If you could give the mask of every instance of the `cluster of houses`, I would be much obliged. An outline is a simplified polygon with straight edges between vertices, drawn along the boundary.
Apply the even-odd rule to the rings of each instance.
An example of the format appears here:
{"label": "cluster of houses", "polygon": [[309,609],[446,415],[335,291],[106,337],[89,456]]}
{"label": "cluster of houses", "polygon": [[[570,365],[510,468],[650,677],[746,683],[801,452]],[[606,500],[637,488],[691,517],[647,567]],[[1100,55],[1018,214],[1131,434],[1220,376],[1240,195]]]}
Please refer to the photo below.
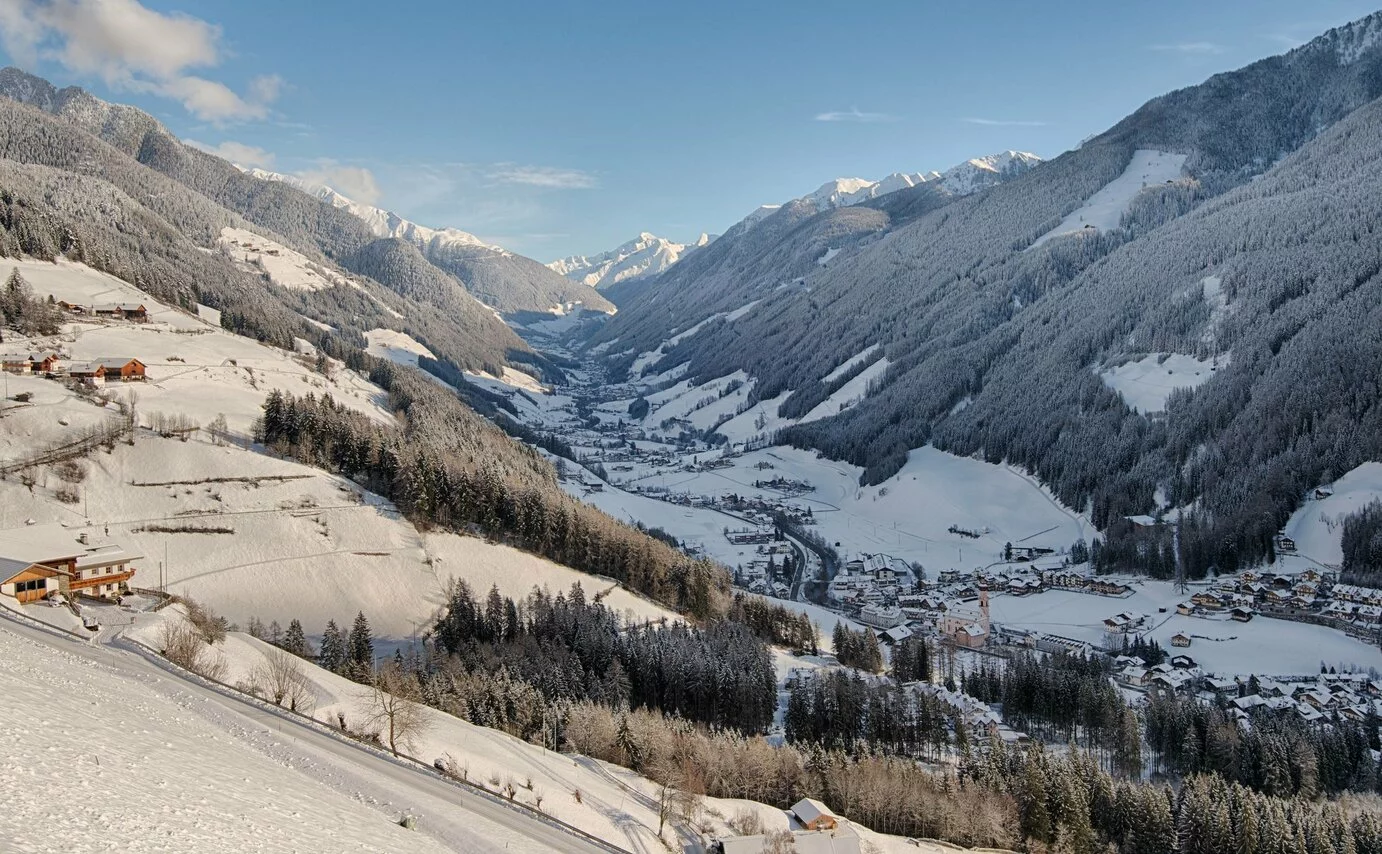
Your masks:
{"label": "cluster of houses", "polygon": [[767,541],[757,542],[756,556],[736,571],[736,584],[755,593],[784,597],[790,594],[790,589],[784,578],[780,577],[780,568],[784,565],[786,556],[792,554],[794,550],[792,544],[786,541],[773,542],[770,536]]}
{"label": "cluster of houses", "polygon": [[60,300],[58,306],[69,313],[99,318],[121,320],[133,322],[146,322],[148,318],[148,311],[146,305],[139,303],[107,303],[87,305]]}
{"label": "cluster of houses", "polygon": [[1179,613],[1189,615],[1206,615],[1225,614],[1238,621],[1248,622],[1255,613],[1269,613],[1274,616],[1290,618],[1305,618],[1318,622],[1322,620],[1345,630],[1376,631],[1382,628],[1382,590],[1355,585],[1335,583],[1333,574],[1311,568],[1295,574],[1286,574],[1248,570],[1220,580],[1214,586],[1198,592],[1176,607]]}
{"label": "cluster of houses", "polygon": [[982,738],[996,737],[1009,744],[1024,743],[1030,739],[1026,734],[1015,730],[1003,723],[1001,714],[992,707],[972,696],[959,691],[952,691],[943,686],[926,682],[908,682],[902,687],[913,694],[930,696],[940,701],[958,719],[963,721],[970,732]]}
{"label": "cluster of houses", "polygon": [[827,589],[828,598],[847,610],[880,604],[896,604],[900,595],[915,589],[916,581],[910,566],[903,560],[882,554],[867,554],[847,562],[840,572],[829,582]]}
{"label": "cluster of houses", "polygon": [[65,377],[89,383],[116,381],[143,381],[146,376],[146,365],[137,359],[128,357],[102,357],[89,361],[68,363],[57,353],[50,350],[0,354],[0,368],[11,374],[31,374],[60,378]]}
{"label": "cluster of houses", "polygon": [[1382,701],[1382,683],[1361,673],[1343,674],[1322,674],[1316,677],[1282,680],[1260,679],[1255,683],[1241,677],[1234,678],[1231,690],[1243,692],[1255,687],[1257,691],[1234,698],[1231,702],[1235,715],[1244,719],[1256,708],[1293,711],[1307,722],[1322,722],[1337,719],[1360,721],[1376,714]]}
{"label": "cluster of houses", "polygon": [[1173,655],[1168,661],[1148,668],[1141,658],[1123,655],[1113,657],[1116,680],[1132,688],[1147,688],[1156,687],[1175,692],[1181,692],[1196,686],[1207,677],[1190,656],[1183,654]]}
{"label": "cluster of houses", "polygon": [[57,523],[0,531],[0,595],[11,597],[21,604],[36,602],[61,594],[113,599],[125,594],[136,570],[133,563],[144,557],[116,542],[94,538],[85,532],[76,532]]}
{"label": "cluster of houses", "polygon": [[1229,703],[1235,717],[1245,721],[1254,710],[1263,708],[1294,713],[1307,722],[1322,722],[1337,719],[1360,721],[1382,709],[1382,682],[1363,673],[1325,674],[1274,679],[1256,676],[1218,676],[1205,673],[1189,655],[1178,654],[1161,664],[1147,668],[1141,659],[1129,656],[1119,656],[1113,659],[1116,681],[1134,688],[1157,688],[1185,694],[1194,694],[1207,703],[1215,703],[1218,697],[1232,697]]}

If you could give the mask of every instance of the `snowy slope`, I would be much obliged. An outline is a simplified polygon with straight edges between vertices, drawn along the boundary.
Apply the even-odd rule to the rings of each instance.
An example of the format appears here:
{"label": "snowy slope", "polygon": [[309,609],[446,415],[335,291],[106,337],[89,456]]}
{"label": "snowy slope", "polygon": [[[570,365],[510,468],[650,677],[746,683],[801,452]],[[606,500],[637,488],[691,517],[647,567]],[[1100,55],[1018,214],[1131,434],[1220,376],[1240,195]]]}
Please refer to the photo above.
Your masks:
{"label": "snowy slope", "polygon": [[668,268],[688,252],[708,244],[715,238],[703,233],[696,242],[682,244],[643,231],[637,238],[608,251],[591,256],[572,256],[548,263],[549,268],[570,279],[600,289],[624,281],[655,275]]}
{"label": "snowy slope", "polygon": [[[835,415],[852,407],[862,400],[868,393],[871,383],[883,377],[891,363],[885,356],[874,362],[799,419],[798,423],[806,423]],[[838,369],[831,374],[837,376],[845,372]]]}
{"label": "snowy slope", "polygon": [[1177,388],[1195,389],[1209,380],[1219,368],[1226,367],[1231,360],[1228,354],[1203,361],[1189,355],[1174,353],[1154,353],[1137,360],[1099,371],[1099,375],[1105,384],[1121,395],[1131,408],[1144,414],[1163,411],[1168,397]]}
{"label": "snowy slope", "polygon": [[1332,494],[1320,500],[1309,499],[1293,514],[1285,527],[1286,534],[1295,540],[1298,554],[1328,567],[1339,567],[1342,563],[1342,521],[1345,516],[1356,512],[1375,500],[1382,499],[1382,463],[1368,462],[1352,470],[1328,487]]}
{"label": "snowy slope", "polygon": [[1122,174],[1091,196],[1078,208],[1065,217],[1056,227],[1036,240],[1029,249],[1035,248],[1056,237],[1082,232],[1087,228],[1102,231],[1119,228],[1122,217],[1129,209],[1133,199],[1143,188],[1176,180],[1180,177],[1187,155],[1144,149],[1134,151],[1132,159]]}
{"label": "snowy slope", "polygon": [[374,329],[364,334],[368,344],[366,350],[369,354],[397,363],[416,366],[420,355],[434,359],[435,355],[424,345],[405,333],[386,329]]}
{"label": "snowy slope", "polygon": [[0,672],[0,709],[10,734],[0,768],[0,793],[7,807],[0,814],[0,849],[15,852],[153,852],[186,851],[341,852],[358,850],[437,852],[450,850],[426,836],[404,830],[387,814],[396,808],[368,805],[313,778],[311,771],[255,749],[208,721],[188,699],[169,695],[119,669],[19,635],[0,624],[0,654],[8,664]]}
{"label": "snowy slope", "polygon": [[[28,392],[29,402],[8,401],[0,422],[0,462],[8,462],[118,417],[118,403],[131,403],[146,427],[162,417],[183,416],[204,427],[223,414],[235,443],[218,447],[204,431],[183,442],[140,429],[132,446],[120,443],[85,460],[78,506],[61,502],[55,493],[64,486],[49,467],[40,468],[32,492],[16,478],[0,481],[0,529],[54,520],[126,541],[143,554],[138,584],[156,585],[162,561],[170,589],[204,598],[233,619],[301,619],[310,633],[320,633],[327,619],[346,620],[359,610],[366,611],[384,636],[404,637],[437,609],[449,576],[467,577],[480,590],[496,583],[507,596],[522,597],[536,584],[564,588],[582,576],[563,567],[505,547],[448,535],[423,536],[387,502],[334,475],[242,448],[270,390],[326,395],[383,423],[394,423],[381,389],[335,362],[324,375],[315,370],[315,358],[288,353],[213,327],[194,316],[160,306],[132,286],[79,265],[12,260],[41,294],[83,301],[117,299],[143,302],[153,313],[149,323],[74,321],[56,338],[5,342],[16,349],[57,349],[70,361],[109,356],[137,357],[148,366],[146,383],[107,383],[91,400],[41,376],[7,376],[10,397]],[[666,613],[623,591],[612,592],[610,603],[650,617]],[[399,359],[413,356],[405,339],[374,337],[373,345],[392,348]],[[233,533],[165,532],[151,527],[232,529]],[[584,577],[602,591],[611,585]]]}

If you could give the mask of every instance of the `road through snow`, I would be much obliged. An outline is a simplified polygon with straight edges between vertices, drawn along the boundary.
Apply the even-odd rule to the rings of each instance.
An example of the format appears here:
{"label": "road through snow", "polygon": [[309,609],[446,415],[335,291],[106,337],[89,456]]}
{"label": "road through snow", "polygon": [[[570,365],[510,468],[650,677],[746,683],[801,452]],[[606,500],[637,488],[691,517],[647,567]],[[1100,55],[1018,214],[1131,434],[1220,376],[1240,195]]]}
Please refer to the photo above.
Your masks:
{"label": "road through snow", "polygon": [[[417,816],[417,831],[445,849],[461,852],[607,852],[619,850],[568,833],[551,824],[463,788],[432,773],[345,740],[313,724],[267,708],[251,700],[230,695],[169,670],[166,664],[116,632],[102,632],[98,640],[112,645],[68,639],[10,618],[0,620],[0,635],[11,635],[8,640],[47,645],[59,654],[75,656],[120,679],[144,685],[148,690],[196,714],[239,745],[303,776],[302,786],[323,785],[394,821],[406,812]],[[293,826],[279,828],[282,840],[291,841]],[[176,761],[196,763],[196,755],[170,757]],[[24,713],[22,709],[6,709],[6,716]],[[260,785],[247,777],[244,786]],[[342,838],[343,848],[356,848]],[[0,697],[0,710],[8,704]]]}

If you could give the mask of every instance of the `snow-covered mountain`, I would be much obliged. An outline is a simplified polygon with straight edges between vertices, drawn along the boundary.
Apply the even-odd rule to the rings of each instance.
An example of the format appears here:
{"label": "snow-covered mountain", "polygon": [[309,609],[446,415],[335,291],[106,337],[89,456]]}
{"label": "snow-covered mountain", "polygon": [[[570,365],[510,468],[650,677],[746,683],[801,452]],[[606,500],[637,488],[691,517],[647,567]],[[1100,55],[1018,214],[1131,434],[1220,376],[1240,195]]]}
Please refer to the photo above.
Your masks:
{"label": "snow-covered mountain", "polygon": [[619,282],[636,279],[661,273],[689,252],[712,242],[717,236],[704,233],[693,243],[680,243],[642,231],[638,237],[608,251],[591,256],[575,255],[546,264],[549,268],[571,280],[601,289]]}
{"label": "snow-covered mountain", "polygon": [[614,306],[578,278],[560,276],[539,263],[456,228],[434,228],[418,224],[392,211],[355,201],[331,187],[295,176],[259,169],[242,169],[253,178],[290,185],[355,216],[381,239],[395,239],[414,245],[429,262],[462,282],[470,292],[487,305],[503,313],[529,311],[562,313],[578,308],[609,312]]}
{"label": "snow-covered mountain", "polygon": [[[822,185],[815,191],[792,201],[809,203],[821,210],[850,206],[925,183],[937,183],[950,195],[961,196],[968,195],[1018,175],[1041,162],[1041,158],[1031,153],[1008,150],[1000,153],[973,158],[941,172],[893,173],[878,181],[856,178],[837,178]],[[760,206],[741,222],[747,226],[755,224],[783,207],[780,203]]]}
{"label": "snow-covered mountain", "polygon": [[[876,181],[859,178],[837,178],[822,185],[816,190],[793,201],[811,204],[817,211],[850,206],[922,184],[934,184],[952,196],[965,196],[1018,175],[1041,162],[1041,158],[1031,153],[1008,150],[1000,153],[973,158],[941,172],[894,173]],[[602,290],[613,285],[661,273],[683,258],[690,251],[708,244],[719,236],[704,234],[694,243],[681,244],[643,231],[637,238],[606,252],[591,256],[576,255],[551,262],[546,266],[567,278]],[[772,204],[760,206],[739,224],[748,228],[781,209],[783,205]]]}
{"label": "snow-covered mountain", "polygon": [[507,252],[501,246],[488,243],[473,234],[451,227],[437,229],[424,226],[407,219],[392,211],[355,201],[329,186],[305,180],[299,177],[256,168],[244,170],[252,176],[262,180],[286,183],[352,214],[366,223],[376,235],[406,240],[425,250],[431,245],[444,246],[453,245],[484,248],[499,252]]}

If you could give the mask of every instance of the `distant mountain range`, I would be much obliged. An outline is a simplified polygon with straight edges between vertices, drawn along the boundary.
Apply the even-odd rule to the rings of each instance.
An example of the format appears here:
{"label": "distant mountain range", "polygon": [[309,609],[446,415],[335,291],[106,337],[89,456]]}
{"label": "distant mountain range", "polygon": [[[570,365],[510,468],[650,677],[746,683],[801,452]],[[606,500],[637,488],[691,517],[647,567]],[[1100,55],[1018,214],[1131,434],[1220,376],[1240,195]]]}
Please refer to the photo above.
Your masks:
{"label": "distant mountain range", "polygon": [[[47,81],[12,67],[0,71],[0,97],[33,106],[101,139],[129,157],[188,186],[264,227],[311,241],[319,250],[349,269],[369,240],[398,240],[408,244],[438,270],[490,308],[503,313],[564,311],[577,307],[611,312],[614,306],[591,288],[571,282],[535,261],[491,245],[457,229],[431,229],[409,221],[393,213],[355,202],[331,189],[268,172],[244,172],[222,160],[183,143],[149,115],[133,107],[105,102],[77,87],[57,88]],[[440,294],[434,274],[424,272],[411,260],[392,251],[368,252],[371,273],[384,276],[380,283],[403,291],[417,286],[418,274],[429,280],[426,290],[435,296]],[[314,212],[299,220],[286,219],[301,205],[296,200],[277,210],[272,200],[281,200],[284,189],[306,192],[337,215],[325,216]],[[377,264],[385,256],[394,265],[386,269]],[[405,281],[393,282],[393,275],[407,277]],[[449,308],[460,304],[449,298]]]}
{"label": "distant mountain range", "polygon": [[682,244],[643,231],[637,238],[608,251],[592,256],[572,256],[546,264],[550,269],[570,279],[595,288],[602,289],[623,281],[643,278],[661,273],[689,252],[710,244],[718,235],[702,234],[695,242]]}
{"label": "distant mountain range", "polygon": [[[965,196],[1015,177],[1041,162],[1041,158],[1034,154],[1009,150],[1004,152],[971,159],[941,172],[911,173],[894,173],[878,181],[856,178],[838,178],[821,185],[817,190],[793,201],[809,203],[822,210],[854,205],[895,192],[927,183],[938,185],[951,195]],[[780,203],[760,206],[741,222],[752,224],[760,221],[783,207]]]}
{"label": "distant mountain range", "polygon": [[[1042,161],[1034,154],[1009,150],[1004,152],[971,159],[942,172],[912,173],[894,173],[878,181],[855,178],[837,178],[792,202],[809,205],[819,211],[855,205],[899,191],[925,184],[940,188],[948,195],[965,196],[1015,177]],[[638,237],[611,250],[591,256],[577,255],[551,262],[546,266],[567,278],[603,290],[619,284],[647,278],[664,272],[694,249],[706,246],[718,236],[704,234],[693,244],[680,244],[643,231]],[[762,205],[736,225],[741,233],[784,207],[780,204]]]}

